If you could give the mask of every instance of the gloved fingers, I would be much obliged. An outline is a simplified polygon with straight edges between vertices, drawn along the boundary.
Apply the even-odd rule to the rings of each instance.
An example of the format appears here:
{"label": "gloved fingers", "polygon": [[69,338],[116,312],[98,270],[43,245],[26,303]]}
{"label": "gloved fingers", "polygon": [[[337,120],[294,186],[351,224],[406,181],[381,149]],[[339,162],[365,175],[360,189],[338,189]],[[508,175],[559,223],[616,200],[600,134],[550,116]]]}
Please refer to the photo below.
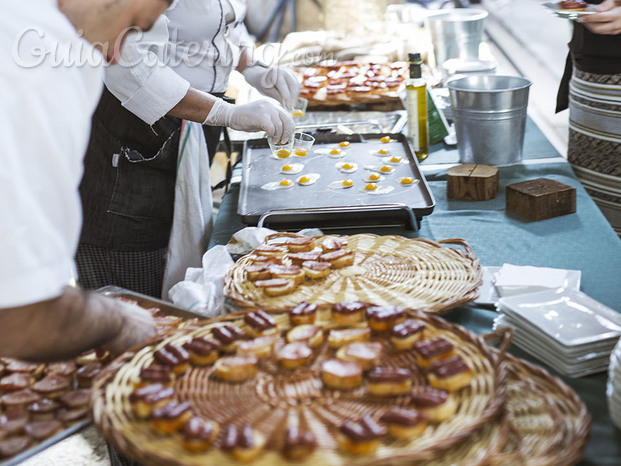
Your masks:
{"label": "gloved fingers", "polygon": [[280,125],[275,122],[271,115],[263,115],[260,120],[260,125],[262,130],[266,132],[266,137],[271,140],[277,142],[280,140],[280,136],[281,130]]}
{"label": "gloved fingers", "polygon": [[282,138],[285,142],[290,140],[292,138],[295,131],[295,123],[291,115],[282,109],[279,109],[279,115],[281,122],[282,128]]}
{"label": "gloved fingers", "polygon": [[279,71],[281,76],[278,82],[279,86],[278,89],[283,99],[282,103],[287,108],[293,108],[300,91],[300,85],[296,76],[291,70],[284,68],[280,68]]}

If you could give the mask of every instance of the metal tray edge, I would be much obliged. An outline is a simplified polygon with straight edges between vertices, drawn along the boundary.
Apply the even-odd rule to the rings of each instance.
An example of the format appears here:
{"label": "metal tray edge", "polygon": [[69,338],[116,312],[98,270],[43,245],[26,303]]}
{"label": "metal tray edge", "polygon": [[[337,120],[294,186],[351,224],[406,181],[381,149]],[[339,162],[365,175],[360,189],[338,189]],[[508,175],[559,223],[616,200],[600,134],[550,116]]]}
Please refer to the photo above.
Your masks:
{"label": "metal tray edge", "polygon": [[205,316],[194,312],[177,307],[169,302],[129,290],[116,286],[110,285],[98,289],[97,292],[110,297],[121,297],[136,300],[141,307],[159,307],[163,313],[170,315],[187,319],[195,319],[193,318],[205,319]]}
{"label": "metal tray edge", "polygon": [[93,422],[89,419],[79,422],[63,430],[57,434],[49,438],[29,449],[7,460],[0,461],[0,466],[14,466],[42,452],[48,448],[78,432],[88,426]]}

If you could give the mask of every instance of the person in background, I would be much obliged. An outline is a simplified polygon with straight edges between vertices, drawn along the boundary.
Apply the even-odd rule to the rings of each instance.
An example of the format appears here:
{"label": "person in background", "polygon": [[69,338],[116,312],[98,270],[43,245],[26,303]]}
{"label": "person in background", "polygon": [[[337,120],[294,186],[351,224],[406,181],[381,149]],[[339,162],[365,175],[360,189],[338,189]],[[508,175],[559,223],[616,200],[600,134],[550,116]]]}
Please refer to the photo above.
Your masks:
{"label": "person in background", "polygon": [[621,237],[621,3],[613,0],[588,2],[598,5],[595,9],[598,13],[581,16],[574,24],[573,36],[568,46],[570,50],[557,101],[557,112],[569,107],[569,128],[568,159],[577,177],[616,231]]}
{"label": "person in background", "polygon": [[[213,157],[223,127],[246,131],[265,131],[267,136],[278,141],[288,140],[295,129],[290,113],[267,99],[236,106],[221,99],[226,90],[230,73],[236,67],[263,93],[287,105],[298,97],[299,85],[292,71],[271,68],[252,61],[252,47],[243,23],[246,7],[245,0],[178,0],[157,22],[150,32],[128,38],[120,64],[108,68],[105,77],[106,89],[93,119],[93,131],[85,162],[85,173],[80,189],[83,202],[84,226],[76,258],[80,285],[94,289],[111,284],[156,297],[161,295],[175,208],[175,194],[182,119],[203,124],[209,155]],[[195,253],[190,255],[196,262],[182,262],[180,281],[187,266],[199,266],[211,229],[211,192],[203,202],[203,210],[209,218]],[[208,179],[208,173],[199,175]]]}
{"label": "person in background", "polygon": [[[101,94],[103,61],[114,61],[130,26],[148,29],[171,2],[164,0],[31,0],[27,2],[6,2],[0,22],[0,101],[0,123],[3,129],[0,178],[0,348],[0,355],[44,362],[69,358],[95,347],[102,347],[116,355],[154,335],[156,331],[153,320],[148,312],[132,305],[67,286],[75,268],[73,260],[81,225],[80,199],[77,190],[82,171],[82,160],[88,139],[91,115]],[[82,39],[75,31],[82,31]]]}

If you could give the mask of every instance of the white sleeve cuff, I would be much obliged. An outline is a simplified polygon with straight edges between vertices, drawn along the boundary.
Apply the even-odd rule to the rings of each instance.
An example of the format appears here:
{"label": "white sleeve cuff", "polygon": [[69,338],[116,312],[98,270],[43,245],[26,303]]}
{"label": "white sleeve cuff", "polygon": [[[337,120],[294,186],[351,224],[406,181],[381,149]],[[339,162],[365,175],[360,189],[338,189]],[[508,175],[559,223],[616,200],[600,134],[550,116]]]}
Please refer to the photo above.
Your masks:
{"label": "white sleeve cuff", "polygon": [[153,71],[145,83],[132,95],[122,102],[122,105],[141,119],[148,124],[152,125],[164,116],[184,98],[190,87],[190,83],[168,67],[156,66]]}

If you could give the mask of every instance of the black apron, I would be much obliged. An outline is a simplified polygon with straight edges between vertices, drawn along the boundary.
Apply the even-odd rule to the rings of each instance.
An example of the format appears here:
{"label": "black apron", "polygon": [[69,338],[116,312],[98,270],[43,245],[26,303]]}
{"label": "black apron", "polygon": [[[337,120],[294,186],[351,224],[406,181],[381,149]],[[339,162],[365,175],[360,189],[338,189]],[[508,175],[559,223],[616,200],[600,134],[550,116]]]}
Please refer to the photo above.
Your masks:
{"label": "black apron", "polygon": [[181,119],[165,116],[151,127],[121,105],[120,101],[105,88],[102,97],[92,119],[92,130],[84,163],[84,174],[80,187],[84,219],[80,242],[101,248],[119,251],[153,251],[167,247],[172,226],[177,163],[181,123]]}

